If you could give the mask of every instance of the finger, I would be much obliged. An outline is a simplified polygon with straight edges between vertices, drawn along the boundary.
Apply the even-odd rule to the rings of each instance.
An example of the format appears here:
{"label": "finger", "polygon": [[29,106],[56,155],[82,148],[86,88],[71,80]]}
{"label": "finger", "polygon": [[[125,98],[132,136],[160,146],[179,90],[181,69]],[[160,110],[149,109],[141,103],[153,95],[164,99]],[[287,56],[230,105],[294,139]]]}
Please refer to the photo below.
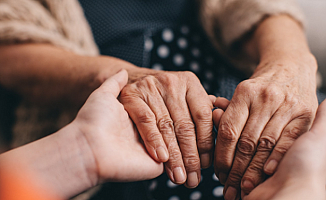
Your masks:
{"label": "finger", "polygon": [[[241,180],[249,164],[256,152],[258,141],[266,125],[269,121],[271,117],[274,113],[275,109],[270,107],[259,104],[254,104],[256,105],[252,105],[250,112],[251,113],[247,122],[238,141],[235,157],[225,185],[225,194],[227,197],[233,195],[233,191],[237,191],[237,194],[240,194],[240,186]],[[232,192],[231,194],[230,189]]]}
{"label": "finger", "polygon": [[159,130],[156,123],[156,117],[152,110],[148,106],[140,97],[131,95],[130,94],[133,89],[129,88],[136,87],[135,85],[127,85],[122,91],[120,96],[120,100],[123,105],[131,118],[135,124],[144,142],[146,148],[149,153],[153,159],[159,162],[163,162],[167,160],[168,156],[168,152],[165,143]]}
{"label": "finger", "polygon": [[213,105],[214,103],[216,99],[217,98],[213,95],[209,95],[209,98],[211,101]]}
{"label": "finger", "polygon": [[[187,175],[187,180],[185,184],[187,187],[194,188],[199,184],[201,175],[200,170],[200,162],[197,148],[195,131],[195,127],[190,114],[187,103],[183,95],[180,95],[180,91],[174,91],[173,92],[174,88],[170,88],[171,91],[168,93],[171,95],[165,95],[166,97],[165,102],[168,108],[171,117],[174,123],[174,128],[177,138],[182,154],[184,165],[186,169]],[[173,165],[174,160],[169,160],[168,165]]]}
{"label": "finger", "polygon": [[156,116],[157,126],[163,137],[165,143],[168,149],[169,155],[169,160],[165,163],[165,167],[166,171],[172,182],[179,184],[183,184],[186,180],[186,172],[184,164],[183,159],[179,146],[174,129],[174,125],[169,112],[161,96],[157,90],[152,90],[152,94],[147,97],[148,105]]}
{"label": "finger", "polygon": [[291,121],[284,129],[279,140],[273,150],[271,154],[266,162],[264,166],[264,172],[269,175],[272,175],[275,171],[276,170],[278,165],[283,157],[287,151],[298,137],[308,130],[311,123],[311,120],[306,117],[301,117],[303,118],[297,118]]}
{"label": "finger", "polygon": [[212,110],[213,106],[207,94],[203,88],[198,81],[198,84],[194,85],[190,85],[190,87],[188,90],[186,99],[191,113],[192,118],[195,123],[196,130],[197,144],[198,150],[200,157],[201,168],[208,168],[212,163],[213,158],[214,140],[213,127],[212,114]]}
{"label": "finger", "polygon": [[245,196],[248,194],[265,179],[264,165],[280,137],[281,134],[285,126],[289,123],[290,119],[290,112],[284,108],[277,111],[269,121],[260,137],[255,155],[245,173],[241,181],[241,189]]}
{"label": "finger", "polygon": [[215,157],[214,164],[215,172],[219,179],[222,184],[225,184],[228,174],[232,165],[237,143],[240,135],[244,127],[249,115],[249,104],[240,96],[236,96],[231,100],[230,104],[221,118],[219,125],[217,138],[216,142],[215,153]]}
{"label": "finger", "polygon": [[116,74],[107,79],[98,89],[98,90],[103,91],[107,91],[111,93],[116,97],[118,96],[123,87],[127,84],[128,78],[128,74],[126,70],[121,70]]}
{"label": "finger", "polygon": [[218,127],[222,116],[224,113],[224,111],[223,110],[218,108],[219,109],[215,109],[213,112],[213,118],[214,126],[217,127]]}
{"label": "finger", "polygon": [[217,97],[214,102],[214,107],[217,107],[223,109],[225,111],[230,103],[231,102],[227,99],[222,97]]}

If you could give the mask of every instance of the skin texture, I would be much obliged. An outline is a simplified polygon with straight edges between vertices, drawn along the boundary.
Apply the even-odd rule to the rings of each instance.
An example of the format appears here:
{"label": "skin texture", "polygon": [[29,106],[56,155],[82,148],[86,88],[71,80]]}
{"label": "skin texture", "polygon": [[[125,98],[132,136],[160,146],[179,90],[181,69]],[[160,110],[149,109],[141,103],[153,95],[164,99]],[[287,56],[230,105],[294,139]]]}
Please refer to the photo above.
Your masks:
{"label": "skin texture", "polygon": [[[213,126],[211,109],[213,105],[200,83],[192,72],[166,72],[140,68],[121,60],[106,56],[90,57],[77,55],[49,45],[37,44],[20,45],[0,46],[0,83],[7,88],[13,90],[32,102],[46,105],[55,104],[80,107],[85,101],[88,95],[106,79],[121,69],[126,69],[129,75],[128,83],[121,93],[119,99],[134,122],[141,136],[150,155],[158,162],[165,162],[165,168],[172,181],[179,184],[185,183],[189,187],[196,187],[200,180],[200,167],[207,167],[212,164],[214,143],[212,131]],[[267,17],[256,29],[250,40],[243,44],[243,49],[249,56],[259,61],[259,65],[251,78],[241,83],[237,88],[229,106],[221,118],[214,159],[215,171],[221,182],[226,184],[225,189],[232,188],[233,192],[226,196],[227,199],[235,199],[240,197],[240,191],[249,192],[263,180],[264,173],[274,173],[265,164],[272,160],[276,161],[275,167],[296,138],[310,128],[317,106],[315,76],[317,65],[309,50],[301,27],[291,18],[284,15]],[[245,180],[249,180],[251,184],[245,184],[240,187]]]}
{"label": "skin texture", "polygon": [[[190,72],[168,72],[158,71],[137,67],[125,61],[111,57],[105,56],[94,57],[80,56],[49,45],[35,44],[0,46],[0,59],[3,64],[0,68],[0,84],[20,94],[30,102],[45,106],[54,104],[68,107],[73,106],[80,107],[85,101],[87,96],[107,78],[111,76],[119,70],[124,69],[128,71],[128,83],[121,93],[120,100],[135,123],[151,156],[158,162],[167,162],[165,165],[171,180],[179,184],[185,183],[190,187],[194,187],[198,185],[200,178],[200,167],[206,167],[211,165],[213,158],[213,146],[214,142],[212,132],[213,123],[211,114],[212,104],[196,76]],[[194,102],[194,96],[201,96],[198,100]],[[186,182],[187,176],[191,172],[190,179]],[[153,102],[158,103],[158,107],[154,106]],[[178,142],[185,144],[179,147]],[[171,172],[175,171],[177,178]],[[202,159],[198,156],[203,154]],[[153,127],[149,131],[148,127]],[[176,104],[179,108],[175,109]]]}
{"label": "skin texture", "polygon": [[326,159],[326,149],[325,145],[326,139],[326,101],[324,101],[318,109],[315,121],[310,131],[301,136],[298,140],[295,141],[293,145],[286,154],[281,162],[274,175],[256,188],[247,196],[243,198],[244,200],[267,199],[280,200],[295,199],[302,200],[309,199],[324,200],[325,198]]}
{"label": "skin texture", "polygon": [[65,127],[52,135],[0,155],[0,169],[12,170],[12,172],[23,172],[32,179],[27,182],[43,187],[51,193],[56,194],[59,198],[67,199],[84,191],[100,183],[111,181],[121,181],[119,182],[144,180],[154,178],[163,173],[163,163],[158,163],[150,157],[141,141],[138,133],[123,106],[118,102],[117,97],[121,89],[127,82],[127,71],[122,71],[104,82],[102,86],[93,92],[79,112],[75,120]]}
{"label": "skin texture", "polygon": [[[273,174],[279,162],[296,139],[310,128],[318,105],[316,95],[316,73],[317,65],[309,50],[300,26],[288,16],[276,16],[265,19],[255,31],[246,48],[259,50],[251,56],[259,58],[259,64],[254,73],[249,79],[240,83],[236,89],[234,95],[219,122],[218,134],[215,151],[215,172],[221,182],[225,185],[224,190],[225,200],[231,200],[239,199],[241,192],[247,194],[265,179],[265,174]],[[256,52],[252,50],[247,52]]]}

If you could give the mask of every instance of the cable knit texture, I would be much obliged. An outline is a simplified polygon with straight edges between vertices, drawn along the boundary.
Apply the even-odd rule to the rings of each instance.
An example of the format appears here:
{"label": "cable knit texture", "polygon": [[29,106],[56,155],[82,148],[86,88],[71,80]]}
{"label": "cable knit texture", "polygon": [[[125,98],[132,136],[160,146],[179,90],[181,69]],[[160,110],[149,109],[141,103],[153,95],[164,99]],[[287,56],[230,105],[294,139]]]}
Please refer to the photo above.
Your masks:
{"label": "cable knit texture", "polygon": [[77,0],[0,0],[0,43],[22,43],[26,42],[45,43],[49,43],[54,45],[74,52],[81,55],[98,55],[98,50],[92,36],[91,31],[85,18],[82,9]]}
{"label": "cable knit texture", "polygon": [[[47,43],[76,53],[82,55],[97,56],[99,52],[94,41],[91,31],[78,0],[0,0],[0,44],[35,43]],[[288,14],[298,21],[303,24],[303,17],[294,0],[198,0],[199,6],[199,13],[203,26],[216,48],[225,55],[234,42],[238,40],[245,34],[252,29],[265,17],[269,15],[275,15],[283,13]],[[72,120],[76,114],[78,110],[61,110],[54,108],[41,108],[36,105],[30,105],[22,101],[16,110],[16,123],[13,129],[13,148],[22,145],[54,132],[61,128]],[[250,63],[242,63],[237,66],[244,66],[247,70]],[[89,195],[85,196],[80,199],[87,199]]]}

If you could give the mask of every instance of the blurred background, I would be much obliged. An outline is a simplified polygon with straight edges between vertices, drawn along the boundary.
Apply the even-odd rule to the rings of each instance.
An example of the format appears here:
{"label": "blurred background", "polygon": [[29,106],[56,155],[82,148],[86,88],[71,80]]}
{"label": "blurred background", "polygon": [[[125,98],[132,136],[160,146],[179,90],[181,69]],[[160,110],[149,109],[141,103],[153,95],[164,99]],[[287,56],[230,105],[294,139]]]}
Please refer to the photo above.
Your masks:
{"label": "blurred background", "polygon": [[297,0],[301,6],[306,16],[307,22],[307,31],[308,41],[313,54],[316,56],[319,66],[319,70],[322,75],[323,80],[322,91],[326,93],[326,0]]}

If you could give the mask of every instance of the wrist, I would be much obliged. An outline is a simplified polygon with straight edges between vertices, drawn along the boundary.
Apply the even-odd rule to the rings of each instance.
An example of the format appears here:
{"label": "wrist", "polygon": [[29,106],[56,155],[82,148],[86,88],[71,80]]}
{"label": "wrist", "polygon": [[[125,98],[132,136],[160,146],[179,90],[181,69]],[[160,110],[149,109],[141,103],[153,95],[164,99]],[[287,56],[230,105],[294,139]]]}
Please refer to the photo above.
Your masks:
{"label": "wrist", "polygon": [[270,54],[262,57],[259,64],[255,70],[252,77],[256,77],[266,73],[277,74],[281,74],[293,76],[300,74],[300,76],[306,76],[315,81],[316,79],[316,74],[318,67],[317,62],[314,56],[309,52],[280,52],[277,54]]}
{"label": "wrist", "polygon": [[128,82],[133,82],[138,79],[150,74],[154,74],[158,72],[157,71],[145,68],[139,67],[133,64],[115,57],[105,56],[100,56],[98,57],[84,57],[85,62],[84,60],[85,65],[90,67],[93,68],[92,76],[92,80],[91,82],[98,87],[100,85],[107,79],[115,74],[121,70],[124,69],[128,72]]}
{"label": "wrist", "polygon": [[61,198],[66,199],[76,195],[89,188],[97,184],[97,180],[95,164],[93,156],[88,146],[87,142],[74,126],[73,124],[69,124],[58,132],[41,139],[5,153],[0,156],[1,163],[0,168],[11,169],[13,173],[19,172],[21,174],[25,174],[29,179],[30,184],[35,187],[35,191],[49,191],[50,194],[54,194]]}

